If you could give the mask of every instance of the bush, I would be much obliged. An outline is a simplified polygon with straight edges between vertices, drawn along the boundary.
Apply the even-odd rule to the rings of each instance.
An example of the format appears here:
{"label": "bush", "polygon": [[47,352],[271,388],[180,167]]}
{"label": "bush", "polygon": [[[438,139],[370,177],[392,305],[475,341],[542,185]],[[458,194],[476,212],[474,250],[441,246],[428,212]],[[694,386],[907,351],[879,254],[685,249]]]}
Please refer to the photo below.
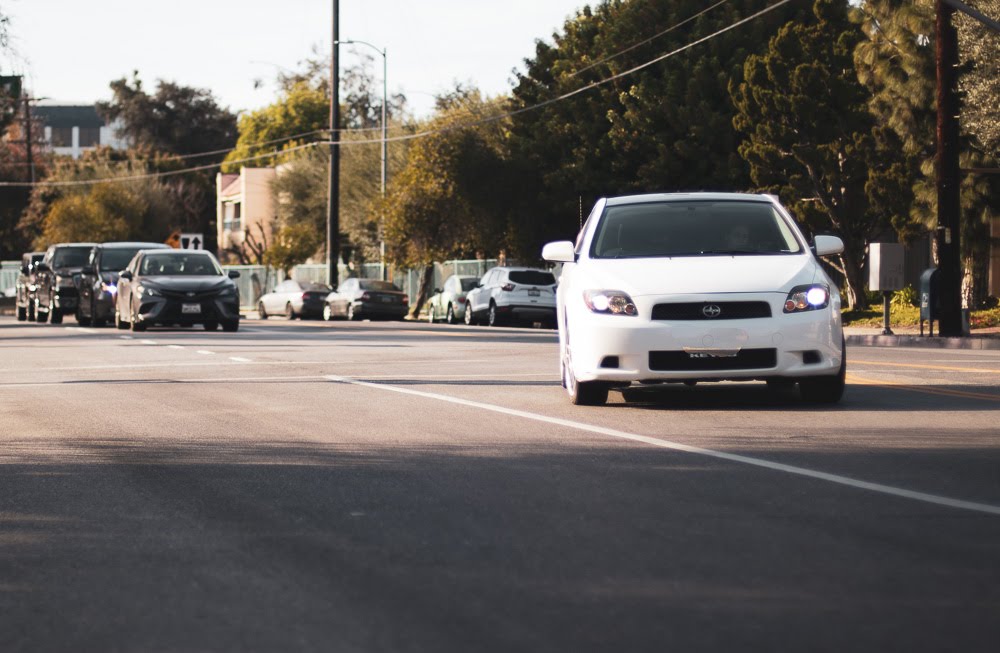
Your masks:
{"label": "bush", "polygon": [[919,307],[919,297],[917,291],[911,286],[907,286],[900,290],[895,292],[891,299],[891,307],[894,309],[902,309],[910,307]]}

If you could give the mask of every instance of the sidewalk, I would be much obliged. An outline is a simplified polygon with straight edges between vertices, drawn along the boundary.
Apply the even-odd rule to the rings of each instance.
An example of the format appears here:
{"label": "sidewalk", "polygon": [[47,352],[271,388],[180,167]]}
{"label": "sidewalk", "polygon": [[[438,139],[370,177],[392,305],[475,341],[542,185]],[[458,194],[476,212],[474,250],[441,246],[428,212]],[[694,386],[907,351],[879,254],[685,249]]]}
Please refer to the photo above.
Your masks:
{"label": "sidewalk", "polygon": [[855,327],[848,326],[843,329],[849,346],[908,347],[942,349],[1000,350],[1000,326],[973,330],[970,336],[964,337],[943,338],[938,336],[936,330],[934,337],[929,337],[926,328],[924,336],[920,336],[918,327],[901,327],[893,328],[894,335],[882,336],[882,327]]}

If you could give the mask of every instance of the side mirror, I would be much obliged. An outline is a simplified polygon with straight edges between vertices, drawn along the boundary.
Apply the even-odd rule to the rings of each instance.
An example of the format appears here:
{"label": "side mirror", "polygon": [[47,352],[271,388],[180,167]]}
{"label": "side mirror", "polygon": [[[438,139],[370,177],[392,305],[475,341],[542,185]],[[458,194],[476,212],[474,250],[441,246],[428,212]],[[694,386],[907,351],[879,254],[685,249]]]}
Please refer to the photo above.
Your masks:
{"label": "side mirror", "polygon": [[228,271],[228,277],[231,279],[235,279],[240,277],[240,272],[236,270],[232,270]]}
{"label": "side mirror", "polygon": [[815,237],[814,242],[814,250],[817,256],[825,256],[839,254],[843,252],[845,248],[843,242],[839,237],[833,236],[820,235]]}
{"label": "side mirror", "polygon": [[133,279],[133,275],[131,271],[127,270],[124,270],[119,273],[119,278],[131,281]]}
{"label": "side mirror", "polygon": [[556,241],[547,244],[543,247],[542,254],[542,258],[547,261],[554,262],[571,263],[576,261],[576,254],[574,244],[570,241]]}

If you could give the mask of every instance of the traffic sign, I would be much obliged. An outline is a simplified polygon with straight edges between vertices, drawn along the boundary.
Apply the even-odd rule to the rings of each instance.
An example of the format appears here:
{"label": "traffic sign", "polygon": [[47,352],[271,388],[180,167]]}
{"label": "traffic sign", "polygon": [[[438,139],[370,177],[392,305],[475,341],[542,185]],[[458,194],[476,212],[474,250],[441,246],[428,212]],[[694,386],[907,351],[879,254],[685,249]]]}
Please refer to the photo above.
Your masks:
{"label": "traffic sign", "polygon": [[180,248],[185,249],[203,249],[204,241],[204,237],[202,233],[180,233]]}

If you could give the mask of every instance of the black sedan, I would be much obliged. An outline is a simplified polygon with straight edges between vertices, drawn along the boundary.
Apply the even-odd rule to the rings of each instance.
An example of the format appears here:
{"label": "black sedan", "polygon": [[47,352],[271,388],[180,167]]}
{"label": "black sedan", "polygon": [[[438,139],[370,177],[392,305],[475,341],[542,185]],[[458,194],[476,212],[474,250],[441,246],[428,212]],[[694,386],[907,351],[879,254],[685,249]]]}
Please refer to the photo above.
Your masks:
{"label": "black sedan", "polygon": [[232,279],[240,275],[234,271],[225,274],[212,254],[203,251],[181,250],[141,250],[119,277],[115,321],[119,329],[130,328],[134,331],[141,331],[154,324],[190,326],[200,324],[209,332],[221,325],[225,331],[238,331],[240,316],[239,311],[240,303],[238,289]]}
{"label": "black sedan", "polygon": [[102,327],[113,318],[116,304],[118,273],[128,265],[138,251],[144,249],[169,249],[169,245],[154,243],[132,242],[111,242],[96,245],[91,252],[88,263],[83,267],[78,285],[80,298],[76,313],[77,322],[84,326]]}
{"label": "black sedan", "polygon": [[327,295],[323,318],[329,320],[339,317],[345,317],[351,321],[366,318],[403,320],[409,311],[409,297],[399,288],[390,282],[373,279],[364,279],[352,278],[344,281],[337,290]]}

